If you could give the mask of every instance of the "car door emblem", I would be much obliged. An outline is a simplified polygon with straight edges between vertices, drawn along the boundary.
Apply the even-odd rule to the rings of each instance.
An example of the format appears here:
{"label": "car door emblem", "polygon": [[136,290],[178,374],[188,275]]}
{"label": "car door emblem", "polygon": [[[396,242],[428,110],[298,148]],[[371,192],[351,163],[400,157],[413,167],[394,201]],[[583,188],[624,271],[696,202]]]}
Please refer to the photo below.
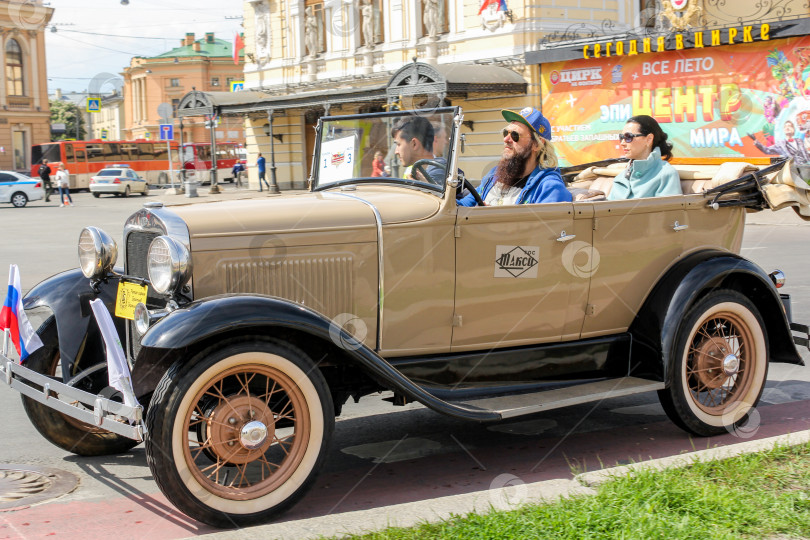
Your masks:
{"label": "car door emblem", "polygon": [[515,278],[537,278],[538,258],[539,246],[507,246],[497,245],[496,249],[494,277]]}

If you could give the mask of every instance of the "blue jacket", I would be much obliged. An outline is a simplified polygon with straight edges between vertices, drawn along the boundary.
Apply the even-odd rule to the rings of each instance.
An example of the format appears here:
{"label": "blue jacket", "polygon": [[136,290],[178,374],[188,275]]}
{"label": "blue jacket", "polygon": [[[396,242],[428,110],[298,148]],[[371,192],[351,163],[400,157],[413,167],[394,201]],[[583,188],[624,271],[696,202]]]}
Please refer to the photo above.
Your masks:
{"label": "blue jacket", "polygon": [[672,165],[662,160],[660,150],[656,147],[645,160],[636,160],[614,179],[613,185],[607,197],[608,200],[619,200],[663,196],[678,195],[683,194],[678,173]]}
{"label": "blue jacket", "polygon": [[[572,195],[566,188],[558,168],[548,169],[542,169],[538,166],[530,174],[528,179],[517,200],[516,204],[550,203],[557,202],[572,202]],[[494,167],[483,179],[477,190],[483,200],[495,184],[495,174],[497,167]],[[457,201],[459,206],[475,206],[475,201],[471,193]]]}
{"label": "blue jacket", "polygon": [[257,159],[257,163],[258,171],[261,172],[265,172],[265,158],[262,156]]}

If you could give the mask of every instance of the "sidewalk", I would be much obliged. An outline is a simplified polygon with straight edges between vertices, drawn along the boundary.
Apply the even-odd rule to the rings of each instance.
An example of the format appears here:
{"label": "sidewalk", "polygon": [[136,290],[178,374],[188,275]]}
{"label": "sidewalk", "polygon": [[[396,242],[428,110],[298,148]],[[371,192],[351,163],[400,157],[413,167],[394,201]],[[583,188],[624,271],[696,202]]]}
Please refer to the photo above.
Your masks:
{"label": "sidewalk", "polygon": [[805,221],[791,208],[786,208],[778,211],[764,210],[757,212],[751,212],[746,215],[746,225],[770,225],[801,226],[807,227],[810,226],[810,221]]}
{"label": "sidewalk", "polygon": [[250,188],[238,188],[231,184],[219,184],[220,193],[211,193],[208,185],[197,187],[197,197],[186,197],[184,192],[175,193],[170,189],[151,189],[150,194],[157,197],[163,202],[173,204],[178,204],[202,202],[209,202],[217,200],[252,199],[266,197],[276,197],[284,195],[305,193],[309,191],[305,189],[282,189],[280,194],[271,194],[266,190],[260,191]]}

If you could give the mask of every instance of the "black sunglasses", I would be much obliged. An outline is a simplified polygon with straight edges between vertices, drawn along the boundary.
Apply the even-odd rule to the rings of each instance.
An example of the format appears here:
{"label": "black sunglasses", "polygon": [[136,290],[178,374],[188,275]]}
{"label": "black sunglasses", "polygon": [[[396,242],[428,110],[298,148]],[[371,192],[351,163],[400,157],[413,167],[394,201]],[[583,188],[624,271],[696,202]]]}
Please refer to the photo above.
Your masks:
{"label": "black sunglasses", "polygon": [[[505,138],[508,134],[512,139],[515,143],[519,142],[521,136],[520,135],[517,131],[515,131],[504,128],[502,131],[502,136]],[[531,139],[535,140],[534,134],[530,133]]]}
{"label": "black sunglasses", "polygon": [[626,143],[630,143],[635,139],[633,138],[639,137],[646,136],[642,134],[635,134],[626,132],[624,133],[620,133],[619,135],[619,139],[620,141],[624,141]]}

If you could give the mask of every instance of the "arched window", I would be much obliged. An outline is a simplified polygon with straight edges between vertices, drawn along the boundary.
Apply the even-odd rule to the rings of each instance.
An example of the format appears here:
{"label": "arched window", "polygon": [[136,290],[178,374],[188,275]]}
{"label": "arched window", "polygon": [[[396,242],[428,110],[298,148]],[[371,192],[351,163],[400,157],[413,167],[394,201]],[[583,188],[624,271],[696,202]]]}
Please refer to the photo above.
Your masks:
{"label": "arched window", "polygon": [[6,74],[7,95],[12,96],[20,96],[24,95],[23,60],[23,55],[22,50],[18,42],[14,39],[9,39],[5,48],[6,66]]}

